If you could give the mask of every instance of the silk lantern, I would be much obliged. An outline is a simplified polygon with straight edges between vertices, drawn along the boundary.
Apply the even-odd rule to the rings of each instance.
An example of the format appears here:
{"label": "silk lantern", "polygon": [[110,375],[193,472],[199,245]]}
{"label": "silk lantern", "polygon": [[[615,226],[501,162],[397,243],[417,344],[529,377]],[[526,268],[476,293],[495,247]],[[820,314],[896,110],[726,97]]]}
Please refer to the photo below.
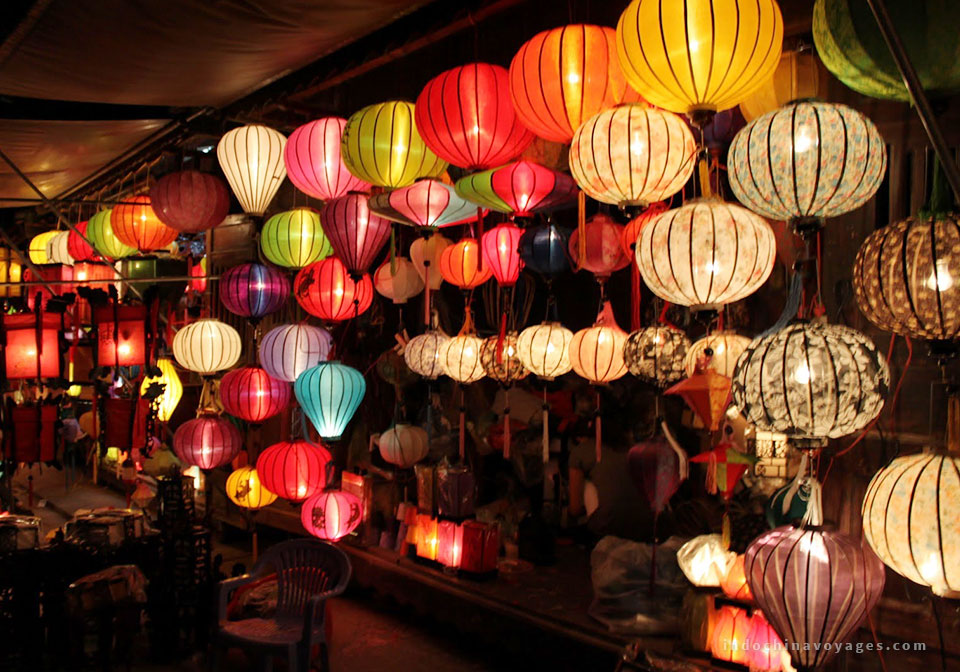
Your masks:
{"label": "silk lantern", "polygon": [[610,303],[606,301],[593,326],[576,332],[570,342],[569,355],[572,368],[576,374],[594,384],[602,384],[623,377],[628,371],[623,355],[627,334],[617,325]]}
{"label": "silk lantern", "polygon": [[41,313],[23,313],[19,314],[1,314],[0,321],[4,338],[5,374],[7,379],[16,380],[59,377],[61,372],[61,362],[59,350],[59,331],[61,323],[61,316],[55,314]]}
{"label": "silk lantern", "polygon": [[106,209],[96,213],[88,220],[86,232],[87,237],[93,245],[97,252],[108,259],[118,260],[136,254],[137,249],[122,242],[114,233],[111,221],[112,209]]}
{"label": "silk lantern", "polygon": [[533,134],[520,122],[511,101],[508,72],[502,66],[483,63],[472,63],[445,71],[428,81],[418,97],[415,106],[416,127],[427,146],[444,161],[470,171],[482,170],[502,165],[519,155],[533,139]]}
{"label": "silk lantern", "polygon": [[464,384],[475,382],[483,378],[485,374],[480,357],[481,348],[483,341],[473,333],[462,333],[449,339],[440,346],[440,363],[445,374],[455,381]]}
{"label": "silk lantern", "polygon": [[292,502],[300,502],[322,491],[327,486],[328,470],[332,464],[332,457],[329,451],[321,445],[300,439],[284,441],[271,445],[258,456],[256,467],[261,481],[269,491]]}
{"label": "silk lantern", "polygon": [[290,324],[278,326],[272,329],[262,338],[259,348],[259,361],[264,370],[274,379],[287,382],[294,382],[300,374],[327,359],[333,347],[333,339],[329,332],[322,328],[307,324]]}
{"label": "silk lantern", "polygon": [[440,357],[440,350],[449,337],[437,330],[431,330],[423,334],[416,336],[409,341],[404,348],[404,359],[410,369],[419,375],[430,380],[435,379],[444,372]]}
{"label": "silk lantern", "polygon": [[153,209],[149,195],[139,195],[127,198],[124,202],[117,205],[111,210],[110,221],[113,233],[120,242],[145,253],[165,248],[177,239],[178,231],[167,226],[157,217]]}
{"label": "silk lantern", "polygon": [[270,505],[277,500],[278,496],[266,488],[263,484],[255,467],[248,465],[235,470],[227,478],[225,490],[230,500],[235,504],[243,508],[255,511]]}
{"label": "silk lantern", "polygon": [[518,339],[518,332],[507,332],[503,336],[493,335],[483,340],[480,349],[480,360],[486,376],[505,385],[509,385],[527,376],[529,372],[524,366],[519,356]]}
{"label": "silk lantern", "polygon": [[754,339],[741,355],[734,370],[732,391],[733,401],[746,419],[760,430],[778,432],[796,439],[838,438],[863,429],[881,412],[890,381],[890,373],[886,362],[868,337],[850,327],[817,323],[801,323],[791,325],[768,336]]}
{"label": "silk lantern", "polygon": [[369,275],[365,273],[355,278],[337,257],[331,257],[315,262],[300,270],[294,280],[294,296],[300,306],[310,314],[327,321],[335,322],[353,318],[364,312],[371,306],[374,292],[373,283]]}
{"label": "silk lantern", "polygon": [[163,392],[151,401],[161,422],[168,422],[172,416],[178,405],[183,393],[182,383],[172,361],[168,358],[158,358],[156,365],[160,372],[160,376],[146,376],[141,384],[140,391],[141,398],[152,384],[159,384],[163,386]]}
{"label": "silk lantern", "polygon": [[727,550],[720,534],[708,534],[697,536],[684,543],[677,551],[677,563],[686,578],[696,587],[707,588],[719,587],[721,580],[725,576],[728,566],[735,559],[736,554]]}
{"label": "silk lantern", "polygon": [[674,112],[690,114],[700,124],[711,113],[733,107],[766,83],[778,64],[782,49],[783,20],[776,0],[735,0],[716,7],[711,0],[683,0],[667,9],[659,0],[632,0],[619,19],[616,32],[618,57],[628,83],[652,104]]}
{"label": "silk lantern", "polygon": [[369,209],[380,216],[392,221],[420,228],[436,228],[459,224],[476,219],[478,214],[476,205],[459,196],[453,187],[438,180],[424,178],[417,180],[414,184],[374,195],[369,198]]}
{"label": "silk lantern", "polygon": [[246,263],[229,269],[221,275],[219,286],[220,299],[225,308],[233,314],[258,320],[264,316],[277,311],[284,305],[290,292],[290,284],[285,274],[274,267],[256,263]]}
{"label": "silk lantern", "polygon": [[528,217],[536,212],[555,209],[571,204],[577,192],[576,184],[570,176],[525,159],[493,169],[471,174],[458,180],[455,185],[457,193],[462,197],[485,208],[522,217]]}
{"label": "silk lantern", "polygon": [[262,125],[246,125],[224,133],[217,146],[217,159],[231,188],[245,213],[258,216],[263,215],[286,176],[286,169],[283,159],[286,137],[277,131]]}
{"label": "silk lantern", "polygon": [[665,201],[652,204],[622,227],[620,240],[622,249],[629,259],[633,259],[635,256],[637,242],[644,226],[658,216],[668,209]]}
{"label": "silk lantern", "polygon": [[519,274],[523,267],[523,262],[519,254],[519,241],[523,231],[518,227],[512,224],[504,223],[486,231],[481,237],[481,251],[484,265],[489,267],[500,286],[513,286],[519,278]]}
{"label": "silk lantern", "polygon": [[322,492],[305,501],[301,508],[301,522],[305,530],[312,535],[323,540],[336,541],[353,531],[360,524],[362,508],[360,499],[354,495],[340,490]]}
{"label": "silk lantern", "polygon": [[751,618],[745,609],[730,605],[725,605],[720,607],[719,613],[714,627],[710,650],[713,658],[729,663],[746,666],[748,662],[747,640],[751,625]]}
{"label": "silk lantern", "polygon": [[409,252],[411,260],[428,290],[438,290],[443,280],[439,269],[442,254],[447,247],[453,244],[451,240],[436,232],[426,237],[417,239],[411,243]]}
{"label": "silk lantern", "polygon": [[674,328],[662,326],[655,326],[632,332],[627,338],[624,345],[624,360],[631,374],[647,382],[663,388],[683,378],[685,374],[684,366],[690,342],[684,333]]}
{"label": "silk lantern", "polygon": [[747,662],[751,672],[777,672],[789,670],[789,655],[782,640],[760,611],[753,611],[748,638]]}
{"label": "silk lantern", "polygon": [[60,232],[56,230],[51,230],[39,234],[33,237],[28,245],[28,257],[33,264],[42,265],[52,263],[47,254],[47,243]]}
{"label": "silk lantern", "polygon": [[[19,254],[14,254],[9,250],[4,248],[0,248],[0,282],[12,283],[20,283],[22,276],[22,266],[14,260],[20,258]],[[12,297],[16,297],[21,295],[23,287],[18,284],[12,285],[0,286],[0,298]]]}
{"label": "silk lantern", "polygon": [[520,257],[526,267],[542,275],[550,277],[566,271],[571,267],[566,248],[570,233],[567,229],[559,227],[552,223],[548,223],[525,229],[518,244]]}
{"label": "silk lantern", "polygon": [[731,379],[737,361],[741,353],[750,345],[751,339],[728,331],[720,331],[706,336],[693,343],[687,350],[684,367],[687,376],[693,375],[699,368],[712,370]]}
{"label": "silk lantern", "polygon": [[404,304],[411,298],[422,292],[424,288],[424,284],[412,262],[405,257],[394,257],[394,260],[388,259],[374,272],[373,281],[375,290],[384,297],[391,299],[394,304]]}
{"label": "silk lantern", "polygon": [[[659,516],[667,506],[671,498],[677,491],[684,477],[682,473],[685,467],[686,456],[673,447],[664,436],[659,437],[636,444],[629,451],[627,456],[630,475],[635,485],[647,501],[654,516],[654,532],[656,536],[656,525]],[[655,579],[651,575],[651,589]]]}
{"label": "silk lantern", "polygon": [[146,360],[147,307],[143,305],[113,305],[94,309],[93,320],[96,328],[97,346],[97,365],[102,366],[139,366],[144,364]]}
{"label": "silk lantern", "polygon": [[711,198],[691,200],[679,208],[667,211],[644,226],[636,248],[636,259],[642,278],[653,293],[665,300],[697,310],[710,309],[740,300],[755,292],[768,278],[773,268],[776,254],[776,241],[773,231],[768,223],[745,208]]}
{"label": "silk lantern", "polygon": [[580,237],[581,229],[574,229],[569,238],[568,248],[570,257],[576,266],[589,271],[602,280],[607,279],[612,273],[629,265],[631,259],[622,252],[620,243],[623,227],[606,214],[598,213],[587,220],[583,228],[584,236],[584,255],[580,254]]}
{"label": "silk lantern", "polygon": [[[682,380],[666,390],[665,394],[679,395],[696,415],[706,429],[712,431],[718,431],[725,416],[730,400],[731,380],[711,370],[706,370]],[[718,445],[717,454],[723,462],[728,452],[724,447],[722,451]],[[692,459],[697,462],[697,457]]]}
{"label": "silk lantern", "polygon": [[288,406],[291,395],[290,383],[272,378],[263,368],[247,366],[229,371],[221,379],[218,391],[219,398],[225,412],[244,421],[257,424],[280,413]]}
{"label": "silk lantern", "polygon": [[342,134],[348,120],[337,117],[325,117],[307,123],[295,129],[290,135],[284,148],[284,162],[288,177],[295,187],[309,196],[324,201],[341,197],[352,191],[368,191],[371,185],[354,176],[347,169],[340,154]]}
{"label": "silk lantern", "polygon": [[295,383],[295,393],[298,401],[322,439],[331,440],[339,440],[363,399],[366,389],[366,385],[363,375],[355,369],[336,362],[324,362],[300,374]]}
{"label": "silk lantern", "polygon": [[76,261],[95,261],[99,259],[99,255],[93,247],[83,238],[87,238],[88,221],[85,221],[77,223],[74,228],[69,230],[67,237],[67,245],[70,256]]}
{"label": "silk lantern", "polygon": [[227,420],[214,415],[203,415],[180,425],[173,434],[172,448],[177,457],[186,465],[196,466],[203,470],[207,470],[222,466],[231,462],[241,450],[244,438],[234,424]]}
{"label": "silk lantern", "polygon": [[480,245],[475,238],[464,238],[456,243],[445,247],[440,256],[439,270],[442,279],[464,290],[471,290],[487,281],[493,276],[493,271],[489,263],[481,265],[481,254]]}
{"label": "silk lantern", "polygon": [[183,233],[195,233],[211,229],[222,223],[229,212],[230,199],[226,185],[216,176],[193,170],[183,170],[163,176],[154,184],[150,191],[150,197],[153,209],[158,219],[170,228]]}
{"label": "silk lantern", "polygon": [[545,322],[545,323],[528,327],[521,331],[517,339],[517,354],[523,367],[544,380],[552,380],[570,371],[572,367],[569,355],[569,346],[573,338],[573,332],[557,322]]}
{"label": "silk lantern", "polygon": [[173,354],[178,364],[185,369],[205,375],[210,375],[218,371],[231,368],[239,359],[242,347],[239,333],[231,326],[214,319],[200,319],[183,327],[175,334],[172,344]]}
{"label": "silk lantern", "polygon": [[821,82],[819,62],[812,48],[800,48],[782,54],[778,65],[768,82],[742,101],[739,106],[742,115],[747,122],[796,100],[814,98],[822,95],[825,81]]}
{"label": "silk lantern", "polygon": [[678,192],[691,177],[696,161],[697,147],[688,125],[677,115],[642,104],[632,104],[604,111],[589,119],[576,130],[569,151],[569,163],[571,174],[583,191],[595,200],[620,206],[643,205],[668,198]]}
{"label": "silk lantern", "polygon": [[752,596],[749,585],[746,580],[744,565],[744,555],[736,555],[736,559],[730,563],[727,573],[721,581],[720,585],[721,589],[726,596],[731,599],[743,602],[752,602]]}
{"label": "silk lantern", "polygon": [[50,263],[68,265],[73,265],[74,261],[70,255],[68,245],[69,235],[69,231],[62,231],[51,237],[47,244],[46,253]]}
{"label": "silk lantern", "polygon": [[284,268],[302,268],[314,262],[322,260],[332,254],[333,249],[322,227],[319,213],[306,208],[298,208],[293,210],[282,212],[269,218],[264,225],[260,235],[260,246],[264,256],[273,263]]}
{"label": "silk lantern", "polygon": [[845,105],[812,101],[797,101],[757,118],[741,130],[730,145],[727,162],[729,184],[737,200],[753,211],[770,219],[791,221],[795,228],[813,220],[838,216],[859,208],[875,194],[884,178],[886,165],[886,147],[883,139],[874,125],[866,116]]}
{"label": "silk lantern", "polygon": [[381,433],[377,442],[381,455],[385,461],[404,469],[411,467],[425,458],[429,453],[429,444],[427,432],[419,426],[400,423]]}
{"label": "silk lantern", "polygon": [[348,170],[355,176],[375,186],[394,188],[408,186],[420,177],[439,177],[444,171],[447,165],[429,149],[420,136],[415,121],[415,107],[412,103],[401,101],[389,101],[364,107],[349,118],[342,133],[341,146],[341,157]]}
{"label": "silk lantern", "polygon": [[335,254],[351,273],[361,273],[367,270],[389,239],[393,228],[389,221],[370,212],[367,202],[367,195],[353,193],[328,201],[323,207],[320,213],[322,225]]}

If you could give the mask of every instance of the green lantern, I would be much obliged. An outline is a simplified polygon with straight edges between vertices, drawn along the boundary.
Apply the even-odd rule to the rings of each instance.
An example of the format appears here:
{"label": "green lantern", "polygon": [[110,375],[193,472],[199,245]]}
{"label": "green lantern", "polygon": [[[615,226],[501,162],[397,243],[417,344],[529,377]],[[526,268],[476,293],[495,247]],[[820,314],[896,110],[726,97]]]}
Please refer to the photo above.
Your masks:
{"label": "green lantern", "polygon": [[[867,3],[860,0],[816,0],[812,24],[814,40],[820,58],[828,69],[847,86],[860,93],[875,98],[908,101],[909,96],[898,70]],[[960,23],[960,4],[953,0],[917,0],[913,2],[893,2],[887,4],[893,22],[925,90],[933,97],[940,97],[960,89],[960,33],[957,28]]]}
{"label": "green lantern", "polygon": [[333,252],[332,247],[322,228],[319,213],[307,208],[298,208],[293,210],[282,212],[272,217],[265,223],[261,232],[260,245],[264,256],[270,261],[279,266],[289,268],[301,268],[330,256]]}
{"label": "green lantern", "polygon": [[136,248],[126,245],[117,238],[113,231],[111,220],[112,209],[105,209],[94,214],[88,221],[86,235],[99,254],[115,260],[133,255],[138,252]]}

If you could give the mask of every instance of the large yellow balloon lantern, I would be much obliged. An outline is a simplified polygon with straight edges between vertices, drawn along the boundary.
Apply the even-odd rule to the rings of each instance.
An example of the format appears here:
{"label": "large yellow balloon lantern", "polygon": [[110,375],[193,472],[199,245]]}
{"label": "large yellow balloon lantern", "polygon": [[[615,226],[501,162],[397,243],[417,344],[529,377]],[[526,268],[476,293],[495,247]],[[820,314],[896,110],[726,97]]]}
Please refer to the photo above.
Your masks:
{"label": "large yellow balloon lantern", "polygon": [[60,232],[56,230],[51,230],[33,237],[30,242],[28,248],[28,255],[32,263],[41,265],[45,264],[52,263],[47,254],[47,244]]}
{"label": "large yellow balloon lantern", "polygon": [[169,421],[178,405],[183,393],[182,383],[172,361],[167,358],[159,358],[156,363],[161,375],[154,377],[145,377],[141,385],[141,395],[145,393],[152,384],[160,384],[164,386],[163,392],[154,399],[158,419],[163,422]]}

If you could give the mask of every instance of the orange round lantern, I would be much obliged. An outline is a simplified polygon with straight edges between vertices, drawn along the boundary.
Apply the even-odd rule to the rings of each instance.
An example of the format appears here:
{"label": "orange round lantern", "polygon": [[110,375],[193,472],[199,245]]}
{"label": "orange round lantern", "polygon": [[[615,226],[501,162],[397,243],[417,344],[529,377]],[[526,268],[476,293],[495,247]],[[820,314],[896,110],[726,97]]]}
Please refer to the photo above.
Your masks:
{"label": "orange round lantern", "polygon": [[308,313],[327,321],[340,321],[352,318],[364,312],[371,306],[374,292],[370,275],[366,273],[356,277],[351,274],[340,260],[335,257],[329,257],[321,261],[315,262],[299,271],[294,282],[294,294],[297,301]]}
{"label": "orange round lantern", "polygon": [[747,602],[752,601],[752,594],[749,586],[746,580],[744,569],[744,556],[741,554],[730,564],[726,575],[721,581],[720,585],[721,589],[728,598]]}
{"label": "orange round lantern", "polygon": [[621,247],[629,259],[634,259],[636,245],[644,225],[651,221],[667,210],[667,205],[664,201],[652,204],[641,213],[632,219],[622,228],[621,235]]}
{"label": "orange round lantern", "polygon": [[606,302],[594,325],[576,332],[570,342],[569,351],[570,362],[573,370],[576,374],[595,384],[606,383],[624,376],[628,371],[623,355],[627,334],[616,324],[610,304]]}
{"label": "orange round lantern", "polygon": [[116,238],[121,242],[142,252],[148,252],[166,247],[176,240],[178,232],[162,223],[153,210],[150,197],[145,195],[140,195],[131,198],[113,208],[110,217],[111,227]]}
{"label": "orange round lantern", "polygon": [[499,284],[503,286],[514,286],[524,265],[519,253],[519,242],[523,232],[520,228],[512,224],[505,223],[497,226],[485,232],[481,238],[481,245],[484,265],[490,267]]}
{"label": "orange round lantern", "polygon": [[608,278],[612,273],[629,265],[631,259],[622,252],[621,240],[624,227],[616,222],[608,215],[600,213],[589,218],[584,226],[585,238],[585,254],[581,260],[580,255],[579,229],[575,229],[570,235],[568,246],[570,256],[579,267],[589,271],[601,279]]}
{"label": "orange round lantern", "polygon": [[444,280],[464,290],[472,289],[489,280],[493,273],[489,263],[480,268],[480,246],[477,240],[472,238],[463,238],[458,243],[445,247],[440,256],[440,274]]}

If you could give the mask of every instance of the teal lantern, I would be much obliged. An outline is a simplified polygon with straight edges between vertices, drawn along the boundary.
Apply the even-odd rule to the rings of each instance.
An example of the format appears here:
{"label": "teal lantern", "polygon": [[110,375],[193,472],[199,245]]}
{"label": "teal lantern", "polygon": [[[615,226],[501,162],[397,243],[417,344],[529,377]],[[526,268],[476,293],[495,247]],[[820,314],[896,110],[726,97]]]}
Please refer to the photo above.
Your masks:
{"label": "teal lantern", "polygon": [[324,362],[303,372],[295,381],[295,396],[323,440],[339,440],[364,397],[366,388],[364,377],[358,370],[337,362]]}

